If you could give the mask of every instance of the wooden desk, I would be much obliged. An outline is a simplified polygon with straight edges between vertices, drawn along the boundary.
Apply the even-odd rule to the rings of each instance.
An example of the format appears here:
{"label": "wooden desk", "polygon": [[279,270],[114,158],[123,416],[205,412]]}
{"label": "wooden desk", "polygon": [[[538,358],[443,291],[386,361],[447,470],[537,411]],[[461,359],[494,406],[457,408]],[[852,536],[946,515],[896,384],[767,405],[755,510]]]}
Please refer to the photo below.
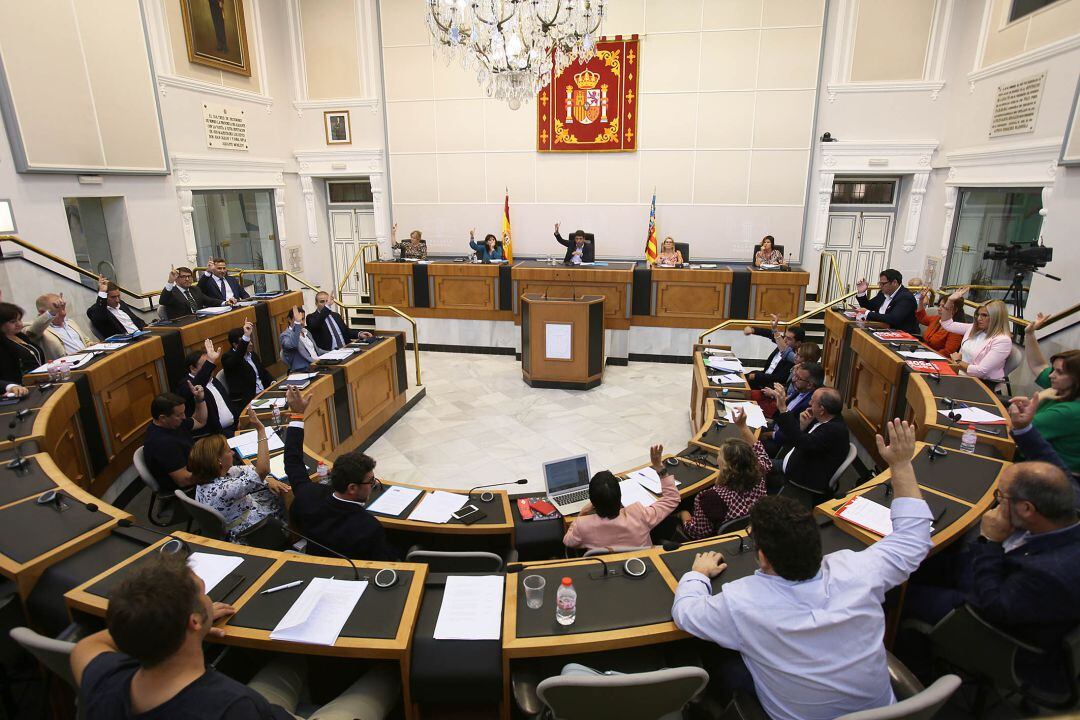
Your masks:
{"label": "wooden desk", "polygon": [[[53,459],[66,477],[80,487],[86,489],[89,484],[89,472],[81,425],[78,415],[79,402],[76,387],[71,383],[62,383],[55,386],[42,397],[33,397],[40,392],[31,386],[31,398],[40,404],[13,430],[7,428],[8,432],[16,436],[15,440],[0,442],[0,452],[8,451],[18,446],[23,454],[45,453]],[[15,413],[28,403],[24,402],[16,405],[0,408],[11,412],[0,414],[0,421],[5,427],[16,418]]]}
{"label": "wooden desk", "polygon": [[651,315],[633,315],[632,325],[668,327],[709,328],[730,317],[732,270],[726,267],[713,269],[669,268],[654,267],[651,271],[651,283],[649,303]]}
{"label": "wooden desk", "polygon": [[805,271],[763,271],[751,269],[750,318],[760,320],[769,319],[771,313],[783,318],[792,318],[800,313],[805,304],[806,287],[809,283],[809,273]]}
{"label": "wooden desk", "polygon": [[849,428],[855,435],[864,448],[880,462],[876,455],[875,434],[891,420],[899,416],[898,399],[904,397],[901,384],[906,366],[902,358],[891,352],[865,330],[856,328],[852,331],[850,346],[852,359],[850,376],[846,389],[841,390],[846,409],[844,416]]}
{"label": "wooden desk", "polygon": [[719,350],[730,351],[730,346],[722,345],[707,345],[695,344],[693,348],[692,365],[693,369],[692,378],[690,409],[691,424],[693,428],[700,428],[704,421],[706,407],[709,399],[723,396],[732,399],[748,399],[750,395],[750,387],[745,381],[740,385],[719,385],[712,383],[709,377],[709,370],[705,364],[706,350]]}
{"label": "wooden desk", "polygon": [[373,304],[390,305],[401,308],[409,308],[410,315],[415,306],[413,288],[413,263],[407,262],[370,262],[365,264],[365,270],[369,277],[369,286],[371,290]]}
{"label": "wooden desk", "polygon": [[1015,443],[1009,434],[1011,423],[1007,410],[998,397],[980,380],[965,376],[942,376],[939,382],[922,373],[911,373],[906,388],[907,409],[906,418],[916,426],[917,436],[933,443],[944,433],[953,438],[959,438],[967,427],[960,422],[949,428],[949,421],[940,414],[941,406],[940,399],[946,397],[999,415],[1006,421],[1005,425],[989,426],[975,425],[978,438],[976,448],[981,454],[995,455],[1005,460],[1011,460],[1015,453]]}
{"label": "wooden desk", "polygon": [[633,263],[623,262],[613,262],[606,266],[592,266],[576,267],[561,265],[554,266],[536,261],[525,261],[515,264],[512,271],[515,323],[521,324],[521,305],[519,299],[523,294],[536,294],[552,299],[578,298],[588,295],[598,295],[604,297],[604,328],[625,330],[631,326],[631,287]]}

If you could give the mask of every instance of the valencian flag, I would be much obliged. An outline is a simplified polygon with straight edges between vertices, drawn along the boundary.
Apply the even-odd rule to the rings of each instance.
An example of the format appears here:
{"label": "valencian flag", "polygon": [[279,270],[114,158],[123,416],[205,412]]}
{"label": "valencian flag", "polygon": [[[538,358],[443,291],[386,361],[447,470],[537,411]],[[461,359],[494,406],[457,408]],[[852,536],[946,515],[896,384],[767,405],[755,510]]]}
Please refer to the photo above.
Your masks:
{"label": "valencian flag", "polygon": [[513,259],[511,228],[509,210],[509,197],[507,188],[504,203],[504,211],[502,221],[503,253],[504,257],[509,264]]}
{"label": "valencian flag", "polygon": [[657,260],[658,252],[655,217],[656,213],[656,194],[654,189],[651,206],[645,250],[645,256],[649,265],[655,264]]}

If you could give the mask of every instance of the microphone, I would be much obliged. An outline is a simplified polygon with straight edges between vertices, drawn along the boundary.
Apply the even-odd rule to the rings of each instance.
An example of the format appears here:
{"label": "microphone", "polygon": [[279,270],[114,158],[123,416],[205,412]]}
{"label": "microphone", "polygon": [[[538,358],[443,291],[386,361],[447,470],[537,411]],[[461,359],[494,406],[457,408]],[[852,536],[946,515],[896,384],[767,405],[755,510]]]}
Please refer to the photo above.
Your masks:
{"label": "microphone", "polygon": [[935,371],[926,374],[930,376],[936,383],[940,385],[941,381],[941,377],[940,372],[935,370]]}
{"label": "microphone", "polygon": [[65,498],[72,500],[84,506],[89,512],[94,513],[98,511],[98,505],[92,502],[88,503],[80,500],[74,497],[57,490],[48,490],[40,495],[35,502],[40,505],[47,505],[51,506],[58,512],[64,512],[69,506],[63,502]]}
{"label": "microphone", "polygon": [[960,419],[960,414],[956,412],[948,412],[949,423],[940,432],[937,441],[928,451],[929,462],[933,462],[936,457],[942,457],[948,455],[948,450],[940,447],[947,433]]}
{"label": "microphone", "polygon": [[268,523],[269,524],[276,527],[281,530],[283,534],[287,536],[290,532],[310,543],[326,551],[339,558],[346,560],[351,567],[354,573],[354,579],[358,581],[361,579],[359,571],[357,567],[353,561],[345,555],[319,542],[296,531],[288,526],[279,518],[272,516]]}
{"label": "microphone", "polygon": [[28,460],[23,456],[21,446],[15,443],[17,437],[13,434],[9,434],[6,439],[14,444],[14,450],[16,457],[9,461],[6,466],[9,469],[19,471],[25,470],[28,465]]}
{"label": "microphone", "polygon": [[45,394],[46,392],[50,390],[54,387],[55,383],[49,382],[44,383],[40,383],[36,386],[41,394]]}
{"label": "microphone", "polygon": [[679,549],[683,543],[670,540],[662,542],[662,547],[665,552],[670,552]]}
{"label": "microphone", "polygon": [[[474,491],[479,489],[512,485],[523,485],[528,483],[527,479],[524,478],[514,481],[475,486],[468,491],[468,495],[471,496]],[[490,492],[485,492],[480,494],[480,500],[483,502],[489,502],[493,499],[494,494]]]}
{"label": "microphone", "polygon": [[24,408],[16,412],[13,420],[9,424],[9,429],[15,429],[33,410]]}
{"label": "microphone", "polygon": [[629,576],[634,577],[639,577],[645,574],[647,567],[643,560],[637,557],[629,558],[622,563],[622,567],[609,565],[601,555],[594,555],[582,559],[587,560],[594,560],[600,562],[603,567],[602,573],[597,574],[589,573],[589,579],[594,580],[605,579],[611,577],[616,577],[624,573]]}
{"label": "microphone", "polygon": [[158,553],[165,555],[173,555],[182,553],[187,557],[193,552],[191,546],[184,540],[174,535],[157,530],[140,524],[128,518],[122,518],[117,521],[117,526],[123,528],[137,527],[137,528],[168,539],[168,541],[159,547]]}

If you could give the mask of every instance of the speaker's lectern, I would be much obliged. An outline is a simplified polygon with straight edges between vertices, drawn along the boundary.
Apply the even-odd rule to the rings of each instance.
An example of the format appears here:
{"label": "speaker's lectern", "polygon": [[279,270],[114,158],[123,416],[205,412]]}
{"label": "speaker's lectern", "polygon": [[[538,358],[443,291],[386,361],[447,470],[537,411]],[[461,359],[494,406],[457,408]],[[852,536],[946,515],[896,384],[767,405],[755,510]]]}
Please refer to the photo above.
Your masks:
{"label": "speaker's lectern", "polygon": [[584,296],[580,298],[550,298],[537,294],[525,294],[521,296],[522,369],[524,381],[532,387],[588,390],[601,384],[604,363],[604,298],[600,296]]}

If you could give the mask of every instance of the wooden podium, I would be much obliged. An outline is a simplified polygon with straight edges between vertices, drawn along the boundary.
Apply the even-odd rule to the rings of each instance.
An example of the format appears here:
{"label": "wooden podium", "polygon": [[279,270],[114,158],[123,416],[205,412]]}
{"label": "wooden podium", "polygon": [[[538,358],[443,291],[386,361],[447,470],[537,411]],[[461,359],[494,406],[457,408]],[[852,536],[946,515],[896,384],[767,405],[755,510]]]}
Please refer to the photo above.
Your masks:
{"label": "wooden podium", "polygon": [[541,294],[527,293],[521,296],[522,370],[524,381],[532,387],[587,390],[601,384],[604,363],[604,296],[587,295],[579,298],[549,298]]}

